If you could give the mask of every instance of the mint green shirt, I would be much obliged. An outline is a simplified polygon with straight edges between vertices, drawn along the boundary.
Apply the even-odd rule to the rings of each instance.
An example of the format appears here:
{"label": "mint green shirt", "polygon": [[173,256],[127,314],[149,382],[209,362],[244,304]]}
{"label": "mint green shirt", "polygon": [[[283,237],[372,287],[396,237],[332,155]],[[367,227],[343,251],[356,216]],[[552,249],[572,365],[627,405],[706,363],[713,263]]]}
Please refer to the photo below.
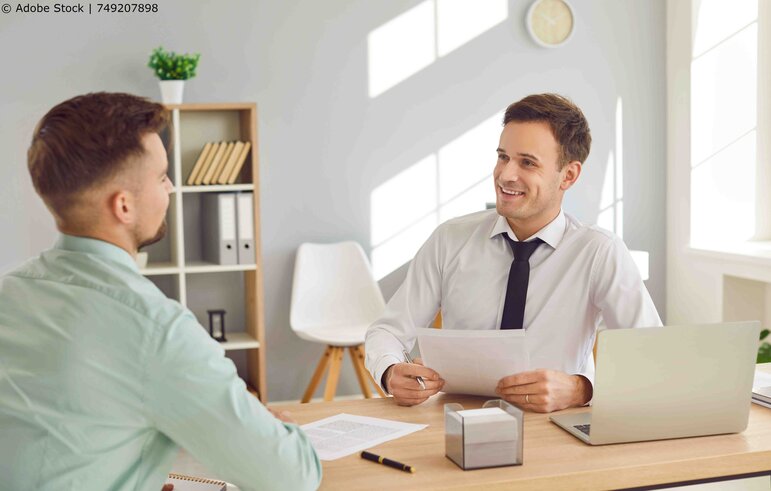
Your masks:
{"label": "mint green shirt", "polygon": [[279,421],[248,391],[221,346],[211,338],[189,310],[164,295],[152,282],[142,276],[129,253],[104,241],[63,235],[54,247],[0,278],[0,489],[19,490],[160,490],[181,446],[220,478],[235,483],[244,491],[256,489],[315,489],[321,481],[321,467],[310,442],[299,427]]}

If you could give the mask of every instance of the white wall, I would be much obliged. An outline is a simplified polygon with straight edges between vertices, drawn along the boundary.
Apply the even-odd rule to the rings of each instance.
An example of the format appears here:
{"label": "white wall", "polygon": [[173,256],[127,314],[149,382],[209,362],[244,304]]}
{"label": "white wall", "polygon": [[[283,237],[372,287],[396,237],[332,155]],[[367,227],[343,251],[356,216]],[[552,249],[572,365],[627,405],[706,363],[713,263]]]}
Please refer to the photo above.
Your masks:
{"label": "white wall", "polygon": [[[616,105],[623,100],[623,155],[624,237],[629,247],[651,252],[649,289],[662,315],[665,295],[665,10],[663,0],[571,0],[576,16],[576,33],[567,46],[551,50],[537,47],[528,37],[523,20],[530,1],[509,0],[507,19],[374,99],[367,94],[367,34],[421,2],[417,0],[329,0],[199,2],[170,0],[162,2],[159,14],[81,16],[14,14],[0,16],[0,43],[6,69],[0,79],[0,146],[4,151],[0,189],[0,271],[49,246],[56,236],[52,221],[33,192],[25,169],[25,151],[35,122],[55,103],[89,90],[127,91],[156,98],[159,88],[145,64],[152,47],[162,45],[173,50],[202,53],[199,75],[186,86],[186,101],[258,101],[259,109],[263,252],[266,293],[269,394],[272,400],[299,399],[322,348],[298,340],[287,326],[294,251],[301,242],[352,239],[370,247],[370,192],[382,183],[527,94],[554,90],[570,97],[584,109],[593,131],[594,145],[579,184],[567,195],[565,209],[589,223],[596,219],[609,153],[616,150]],[[468,165],[494,165],[496,139],[479,150],[479,160]],[[339,394],[359,391],[347,360]],[[391,278],[385,293],[389,296],[399,279]]]}

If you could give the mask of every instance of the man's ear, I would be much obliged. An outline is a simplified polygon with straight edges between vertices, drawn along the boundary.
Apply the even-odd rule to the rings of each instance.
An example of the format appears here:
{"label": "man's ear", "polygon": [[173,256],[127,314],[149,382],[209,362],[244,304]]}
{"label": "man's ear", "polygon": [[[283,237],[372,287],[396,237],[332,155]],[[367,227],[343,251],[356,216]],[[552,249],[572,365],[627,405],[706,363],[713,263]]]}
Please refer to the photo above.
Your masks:
{"label": "man's ear", "polygon": [[109,207],[112,215],[120,223],[129,225],[136,223],[136,200],[132,193],[124,190],[119,190],[110,195],[109,200]]}
{"label": "man's ear", "polygon": [[562,179],[560,185],[560,189],[564,191],[570,188],[577,181],[582,169],[582,164],[578,161],[571,161],[565,165],[561,171],[562,175]]}

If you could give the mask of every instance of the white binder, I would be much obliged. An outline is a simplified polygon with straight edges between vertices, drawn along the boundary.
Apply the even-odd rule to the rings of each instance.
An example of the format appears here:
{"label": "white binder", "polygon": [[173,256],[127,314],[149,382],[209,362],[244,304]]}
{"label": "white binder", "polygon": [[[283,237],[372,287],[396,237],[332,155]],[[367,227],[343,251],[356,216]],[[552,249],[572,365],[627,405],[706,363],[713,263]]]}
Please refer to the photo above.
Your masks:
{"label": "white binder", "polygon": [[236,196],[232,193],[204,193],[201,212],[203,228],[202,233],[203,257],[205,261],[216,264],[225,265],[233,265],[238,264],[236,208]]}
{"label": "white binder", "polygon": [[237,215],[238,221],[237,232],[238,264],[255,264],[254,221],[253,193],[249,192],[245,192],[237,195]]}

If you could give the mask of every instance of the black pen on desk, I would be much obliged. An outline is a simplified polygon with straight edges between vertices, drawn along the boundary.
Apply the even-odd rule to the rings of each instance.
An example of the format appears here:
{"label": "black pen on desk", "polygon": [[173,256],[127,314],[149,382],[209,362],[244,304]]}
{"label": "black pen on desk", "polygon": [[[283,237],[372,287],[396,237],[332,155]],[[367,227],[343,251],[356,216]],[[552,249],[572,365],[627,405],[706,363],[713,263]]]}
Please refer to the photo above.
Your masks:
{"label": "black pen on desk", "polygon": [[[421,388],[421,389],[425,390],[426,388],[423,378],[421,376],[417,376],[415,377]],[[403,350],[403,354],[407,363],[413,364],[413,362],[410,356],[406,350]]]}
{"label": "black pen on desk", "polygon": [[361,457],[367,460],[378,463],[400,470],[407,472],[413,473],[415,472],[415,468],[411,466],[386,458],[377,455],[366,451],[361,451]]}

